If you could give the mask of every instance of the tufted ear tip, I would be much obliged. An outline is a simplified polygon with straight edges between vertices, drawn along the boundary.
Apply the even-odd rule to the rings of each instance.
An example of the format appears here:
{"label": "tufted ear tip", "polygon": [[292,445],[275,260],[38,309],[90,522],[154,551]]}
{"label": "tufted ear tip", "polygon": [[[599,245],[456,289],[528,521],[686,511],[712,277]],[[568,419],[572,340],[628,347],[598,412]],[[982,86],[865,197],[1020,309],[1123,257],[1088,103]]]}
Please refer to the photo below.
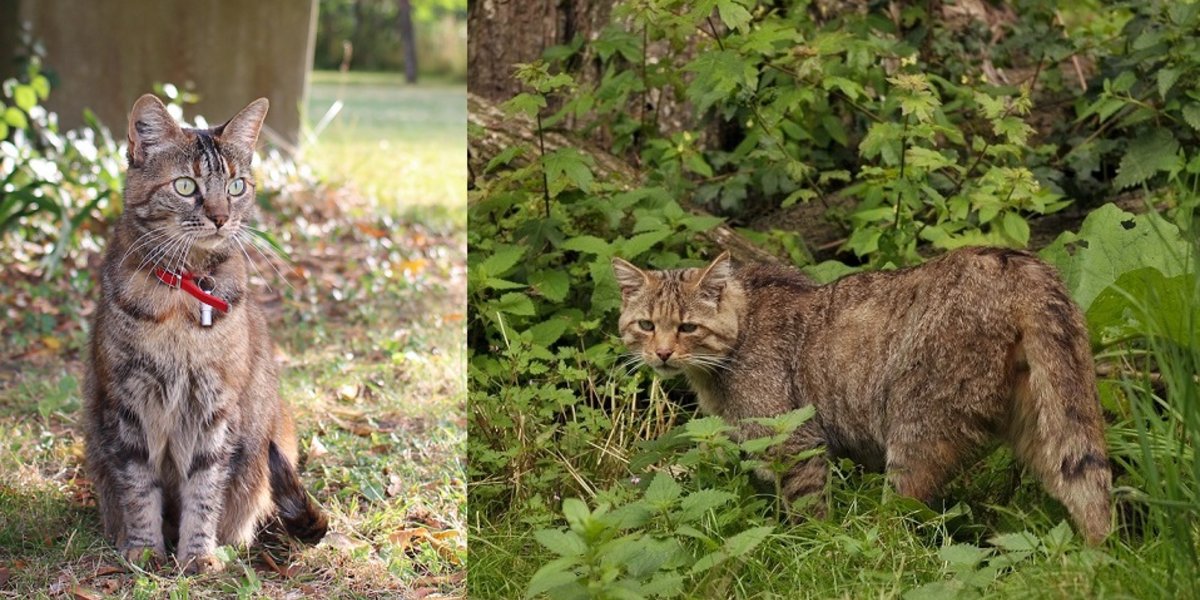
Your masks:
{"label": "tufted ear tip", "polygon": [[621,289],[622,296],[626,297],[644,287],[649,281],[649,277],[646,272],[627,261],[618,257],[613,257],[612,261],[612,265],[617,282]]}

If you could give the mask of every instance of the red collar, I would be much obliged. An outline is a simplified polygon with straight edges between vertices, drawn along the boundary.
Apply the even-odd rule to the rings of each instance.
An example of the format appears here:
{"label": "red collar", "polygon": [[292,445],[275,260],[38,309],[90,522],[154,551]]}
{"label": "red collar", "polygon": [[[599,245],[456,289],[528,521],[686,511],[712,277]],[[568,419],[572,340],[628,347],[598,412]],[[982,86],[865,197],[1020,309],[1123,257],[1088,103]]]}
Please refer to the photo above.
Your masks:
{"label": "red collar", "polygon": [[227,302],[211,294],[204,291],[195,283],[196,277],[193,273],[187,271],[177,274],[157,266],[153,271],[158,279],[169,286],[181,289],[206,304],[224,313],[229,311],[229,307]]}

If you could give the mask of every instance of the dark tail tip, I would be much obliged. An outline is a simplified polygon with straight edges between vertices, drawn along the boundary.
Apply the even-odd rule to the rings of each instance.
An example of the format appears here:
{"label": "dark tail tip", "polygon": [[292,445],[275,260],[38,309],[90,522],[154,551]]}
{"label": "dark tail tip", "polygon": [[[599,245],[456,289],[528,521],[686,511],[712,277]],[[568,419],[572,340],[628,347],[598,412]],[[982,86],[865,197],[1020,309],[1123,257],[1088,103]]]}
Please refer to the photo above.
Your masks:
{"label": "dark tail tip", "polygon": [[272,499],[278,510],[279,516],[288,535],[307,543],[315,543],[323,537],[327,530],[327,521],[325,516],[309,498],[300,480],[296,470],[281,453],[275,443],[271,442],[269,446],[269,468]]}

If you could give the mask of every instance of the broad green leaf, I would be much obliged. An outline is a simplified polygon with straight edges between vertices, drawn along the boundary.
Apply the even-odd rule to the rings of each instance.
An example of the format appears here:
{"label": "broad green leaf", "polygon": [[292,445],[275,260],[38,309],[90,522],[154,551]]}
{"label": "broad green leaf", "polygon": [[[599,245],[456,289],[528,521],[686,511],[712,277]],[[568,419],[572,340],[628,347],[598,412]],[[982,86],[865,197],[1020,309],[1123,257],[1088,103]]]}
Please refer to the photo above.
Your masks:
{"label": "broad green leaf", "polygon": [[735,494],[727,491],[712,489],[702,489],[685,496],[680,503],[680,510],[682,522],[688,522],[698,519],[710,510],[720,507],[737,498]]}
{"label": "broad green leaf", "polygon": [[[542,566],[531,578],[524,598],[531,598],[576,582],[579,577],[571,569],[574,563],[566,559],[558,559]],[[554,597],[563,597],[559,593]]]}
{"label": "broad green leaf", "polygon": [[1013,211],[1010,211],[1005,213],[999,222],[1001,233],[1017,247],[1023,247],[1027,246],[1030,238],[1030,227],[1027,221],[1019,214]]}
{"label": "broad green leaf", "polygon": [[1124,337],[1137,332],[1171,340],[1183,347],[1200,347],[1200,303],[1195,302],[1196,293],[1194,276],[1185,273],[1167,279],[1157,268],[1147,267],[1124,273],[1098,295],[1086,312],[1089,329],[1095,332],[1111,331],[1111,337]]}
{"label": "broad green leaf", "polygon": [[982,548],[969,544],[960,544],[947,545],[939,549],[938,554],[939,559],[947,563],[955,570],[974,567],[991,554],[991,550]]}
{"label": "broad green leaf", "polygon": [[591,514],[586,504],[581,500],[577,498],[568,498],[563,501],[562,511],[572,529],[576,531],[582,530],[585,522],[589,519]]}
{"label": "broad green leaf", "polygon": [[13,128],[18,129],[28,129],[28,122],[23,112],[18,108],[14,106],[9,106],[4,112],[3,116],[6,123]]}
{"label": "broad green leaf", "polygon": [[548,347],[559,339],[565,331],[568,323],[562,319],[557,318],[553,318],[537,324],[533,326],[528,330],[531,336],[533,343],[542,347]]}
{"label": "broad green leaf", "polygon": [[988,540],[992,545],[1009,552],[1030,551],[1036,550],[1040,546],[1040,542],[1037,537],[1033,533],[1026,531],[1016,533],[1008,533],[995,535]]}
{"label": "broad green leaf", "polygon": [[612,252],[609,243],[597,237],[589,235],[585,235],[566,239],[560,246],[561,249],[593,254],[603,257],[611,256]]}
{"label": "broad green leaf", "polygon": [[722,549],[732,557],[736,557],[741,556],[751,551],[770,536],[774,529],[772,526],[760,526],[743,531],[727,539]]}
{"label": "broad green leaf", "polygon": [[525,250],[524,246],[512,245],[505,245],[496,248],[490,256],[479,265],[479,270],[487,276],[499,277],[505,275],[514,267],[524,254]]}
{"label": "broad green leaf", "polygon": [[1196,130],[1200,131],[1200,103],[1191,102],[1184,106],[1182,110],[1182,115],[1189,126]]}
{"label": "broad green leaf", "polygon": [[736,0],[717,0],[717,10],[720,19],[728,28],[745,31],[749,30],[748,25],[752,18],[750,12]]}
{"label": "broad green leaf", "polygon": [[541,109],[546,107],[546,99],[540,95],[525,93],[521,93],[505,102],[501,105],[501,109],[506,113],[523,115],[532,119],[536,116]]}
{"label": "broad green leaf", "polygon": [[1156,129],[1147,134],[1134,137],[1121,160],[1114,183],[1117,187],[1122,189],[1141,184],[1161,171],[1168,171],[1176,168],[1179,162],[1178,156],[1179,144],[1175,137],[1170,131],[1163,129]]}
{"label": "broad green leaf", "polygon": [[1160,96],[1165,99],[1170,90],[1175,84],[1182,72],[1179,68],[1163,68],[1158,71],[1157,76],[1157,85]]}
{"label": "broad green leaf", "polygon": [[665,230],[652,231],[640,234],[633,237],[620,243],[620,253],[622,257],[628,260],[632,260],[649,250],[662,241],[671,235],[672,231],[664,229]]}
{"label": "broad green leaf", "polygon": [[1154,213],[1134,215],[1110,203],[1094,210],[1086,217],[1077,234],[1066,232],[1039,253],[1041,257],[1058,267],[1073,298],[1086,313],[1097,296],[1125,273],[1150,266],[1169,278],[1185,274],[1189,246],[1181,237],[1176,226]]}
{"label": "broad green leaf", "polygon": [[37,95],[32,86],[23,84],[15,87],[13,94],[13,100],[17,107],[27,112],[37,104]]}
{"label": "broad green leaf", "polygon": [[495,310],[510,314],[522,316],[532,316],[536,314],[534,306],[531,300],[526,294],[518,292],[509,292],[500,297],[499,301],[494,304]]}
{"label": "broad green leaf", "polygon": [[587,545],[579,535],[571,531],[547,529],[534,532],[535,539],[543,546],[562,557],[570,557],[582,555],[587,549]]}
{"label": "broad green leaf", "polygon": [[33,78],[30,84],[40,99],[43,100],[47,99],[51,89],[50,82],[46,76],[40,74]]}
{"label": "broad green leaf", "polygon": [[717,50],[702,53],[686,66],[685,70],[695,73],[693,80],[687,89],[687,96],[695,103],[697,112],[704,112],[715,102],[728,98],[743,89],[752,90],[756,87],[758,76],[757,67],[747,58],[732,50]]}
{"label": "broad green leaf", "polygon": [[489,161],[485,167],[484,174],[490,173],[500,166],[504,166],[523,153],[523,147],[514,145],[507,148],[501,151]]}
{"label": "broad green leaf", "polygon": [[568,181],[584,192],[590,191],[593,177],[588,164],[590,159],[583,154],[577,149],[568,147],[550,152],[543,157],[543,162],[550,188],[551,196],[555,196],[565,188]]}
{"label": "broad green leaf", "polygon": [[682,489],[680,486],[670,475],[663,471],[659,471],[655,475],[653,479],[643,495],[643,499],[648,503],[660,509],[671,504],[680,496]]}
{"label": "broad green leaf", "polygon": [[564,300],[569,290],[570,282],[568,274],[561,270],[539,270],[529,273],[529,283],[541,296],[552,302],[560,302]]}

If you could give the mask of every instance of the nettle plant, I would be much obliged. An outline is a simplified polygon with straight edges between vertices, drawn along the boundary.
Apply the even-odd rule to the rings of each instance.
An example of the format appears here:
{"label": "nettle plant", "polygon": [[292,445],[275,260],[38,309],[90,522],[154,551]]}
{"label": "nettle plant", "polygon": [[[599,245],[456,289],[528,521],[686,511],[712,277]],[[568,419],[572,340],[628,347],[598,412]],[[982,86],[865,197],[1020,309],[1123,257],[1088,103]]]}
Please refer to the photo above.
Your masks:
{"label": "nettle plant", "polygon": [[[576,85],[568,75],[551,75],[543,62],[520,67],[518,75],[531,91],[506,102],[505,111],[532,121],[539,140],[533,144],[511,146],[492,160],[481,178],[469,211],[469,339],[472,418],[472,434],[469,444],[473,507],[482,507],[487,499],[542,498],[562,482],[580,455],[595,454],[590,471],[615,473],[621,468],[611,452],[598,451],[594,442],[616,427],[623,414],[652,430],[662,426],[616,406],[636,399],[645,380],[618,370],[619,346],[608,327],[620,304],[620,294],[611,270],[611,257],[617,256],[662,268],[701,263],[694,242],[697,234],[716,225],[721,219],[687,213],[666,187],[622,181],[595,181],[589,157],[574,148],[547,149],[541,113],[549,96],[563,93]],[[606,369],[622,376],[607,377]]]}
{"label": "nettle plant", "polygon": [[[921,60],[921,46],[936,20],[919,7],[906,7],[897,22],[875,13],[849,12],[818,23],[808,9],[785,10],[747,0],[631,0],[614,8],[614,22],[593,41],[551,49],[546,57],[562,68],[579,55],[600,61],[602,74],[594,85],[578,85],[547,124],[570,118],[576,131],[610,138],[616,150],[637,155],[652,180],[698,203],[737,211],[749,199],[765,199],[786,207],[797,202],[825,201],[834,195],[854,200],[853,208],[838,216],[852,233],[841,246],[876,265],[916,263],[918,242],[945,249],[976,243],[1023,247],[1029,242],[1028,216],[1052,212],[1067,206],[1056,186],[1039,180],[1032,169],[1047,163],[1058,147],[1034,142],[1034,129],[1026,123],[1033,103],[1031,91],[1045,63],[1062,53],[1062,48],[1043,46],[1024,84],[1003,87],[987,85],[961,71]],[[671,100],[686,102],[700,130],[668,131],[656,107]],[[720,136],[710,124],[720,122]]]}
{"label": "nettle plant", "polygon": [[[568,527],[541,529],[534,534],[540,544],[557,556],[535,572],[528,585],[527,597],[543,595],[555,598],[667,598],[685,595],[685,589],[703,589],[707,582],[720,580],[726,573],[726,564],[745,558],[773,534],[782,509],[776,500],[756,493],[750,480],[755,468],[783,473],[796,458],[774,456],[771,451],[814,415],[811,409],[758,420],[772,435],[737,442],[730,438],[732,428],[718,417],[696,418],[643,445],[643,452],[631,460],[630,469],[643,475],[602,491],[593,511],[579,498],[566,498],[561,506]],[[670,468],[651,468],[664,463]]]}

